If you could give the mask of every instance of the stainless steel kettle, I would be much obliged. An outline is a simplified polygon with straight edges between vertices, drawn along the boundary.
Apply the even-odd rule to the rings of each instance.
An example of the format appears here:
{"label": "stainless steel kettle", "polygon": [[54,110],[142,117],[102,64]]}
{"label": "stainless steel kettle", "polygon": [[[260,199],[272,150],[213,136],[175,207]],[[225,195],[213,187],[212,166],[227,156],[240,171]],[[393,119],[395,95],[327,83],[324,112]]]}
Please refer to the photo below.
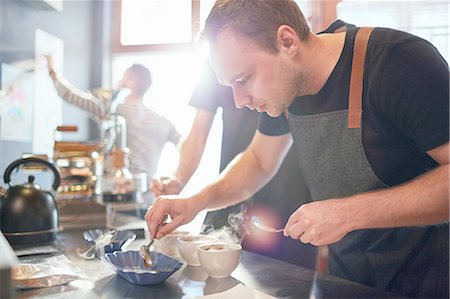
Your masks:
{"label": "stainless steel kettle", "polygon": [[[56,234],[59,229],[59,218],[57,206],[53,194],[57,189],[60,184],[61,178],[60,173],[54,165],[47,161],[34,157],[15,160],[6,169],[4,175],[4,182],[10,187],[6,190],[0,187],[0,229],[9,242],[14,247],[48,244],[56,239]],[[21,165],[30,163],[44,165],[52,171],[54,175],[54,180],[52,186],[53,192],[44,191],[34,182],[35,176],[29,175],[27,184],[11,186],[10,184],[12,171]]]}

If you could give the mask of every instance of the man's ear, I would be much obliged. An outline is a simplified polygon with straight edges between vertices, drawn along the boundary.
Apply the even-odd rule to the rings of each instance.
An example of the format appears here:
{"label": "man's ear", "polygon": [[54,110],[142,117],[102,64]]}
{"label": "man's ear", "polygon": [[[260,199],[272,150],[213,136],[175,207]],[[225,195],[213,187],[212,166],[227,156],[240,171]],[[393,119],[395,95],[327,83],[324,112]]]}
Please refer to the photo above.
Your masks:
{"label": "man's ear", "polygon": [[296,32],[295,32],[293,28],[287,25],[281,25],[277,30],[277,42],[276,40],[278,50],[280,51],[284,51],[289,54],[294,54],[296,53],[299,46],[299,39]]}

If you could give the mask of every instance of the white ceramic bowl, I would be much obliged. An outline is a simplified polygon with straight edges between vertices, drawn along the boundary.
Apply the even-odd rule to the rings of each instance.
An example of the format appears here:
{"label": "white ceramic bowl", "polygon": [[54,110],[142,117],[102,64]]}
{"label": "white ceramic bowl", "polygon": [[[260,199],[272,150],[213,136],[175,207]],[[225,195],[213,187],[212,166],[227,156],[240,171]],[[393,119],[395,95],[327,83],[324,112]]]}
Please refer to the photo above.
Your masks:
{"label": "white ceramic bowl", "polygon": [[198,256],[198,246],[203,244],[214,243],[219,239],[215,236],[209,235],[196,235],[194,236],[183,236],[178,238],[178,248],[181,256],[183,260],[185,260],[188,265],[193,266],[200,266],[200,262]]}
{"label": "white ceramic bowl", "polygon": [[205,244],[198,246],[198,255],[201,265],[204,269],[208,273],[210,277],[217,278],[225,278],[230,276],[230,275],[236,268],[239,265],[242,248],[240,244],[228,244],[214,243],[212,244]]}
{"label": "white ceramic bowl", "polygon": [[[179,258],[181,257],[178,248],[178,243],[177,239],[182,236],[187,236],[191,234],[190,232],[186,231],[179,231],[177,230],[173,232],[168,234],[162,238],[160,239],[155,240],[154,244],[153,245],[153,250],[159,252],[163,253],[174,258],[180,259]],[[146,236],[145,237],[148,243],[150,240],[149,234],[147,228],[145,231]]]}

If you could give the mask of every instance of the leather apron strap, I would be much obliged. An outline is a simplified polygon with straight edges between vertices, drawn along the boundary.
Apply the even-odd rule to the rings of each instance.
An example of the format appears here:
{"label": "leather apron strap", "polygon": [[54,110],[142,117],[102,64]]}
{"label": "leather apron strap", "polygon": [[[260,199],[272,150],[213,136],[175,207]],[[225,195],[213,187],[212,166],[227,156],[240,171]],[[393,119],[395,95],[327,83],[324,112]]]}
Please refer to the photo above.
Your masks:
{"label": "leather apron strap", "polygon": [[[370,36],[374,28],[370,27],[364,27],[359,29],[355,38],[354,51],[352,61],[352,66],[349,91],[348,114],[348,128],[360,128],[361,126],[362,105],[363,83],[364,66],[367,47]],[[328,264],[328,256],[329,254],[327,246],[319,246],[316,261],[316,271],[320,273],[326,273]],[[345,31],[345,26],[337,28],[334,33]]]}
{"label": "leather apron strap", "polygon": [[368,27],[363,27],[358,30],[355,40],[350,81],[348,112],[348,128],[361,128],[362,104],[364,69],[366,52],[370,36],[374,28]]}

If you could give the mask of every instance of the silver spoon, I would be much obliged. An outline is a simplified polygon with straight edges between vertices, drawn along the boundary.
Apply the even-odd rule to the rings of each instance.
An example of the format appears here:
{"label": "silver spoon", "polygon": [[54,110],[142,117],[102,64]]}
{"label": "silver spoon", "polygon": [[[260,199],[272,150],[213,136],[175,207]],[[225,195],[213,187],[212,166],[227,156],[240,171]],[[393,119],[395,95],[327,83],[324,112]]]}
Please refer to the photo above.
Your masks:
{"label": "silver spoon", "polygon": [[93,259],[95,256],[95,251],[97,247],[105,246],[109,244],[111,241],[115,232],[115,230],[111,230],[104,233],[100,233],[98,237],[94,240],[93,244],[89,249],[84,252],[83,252],[78,248],[77,252],[79,257],[89,260],[89,259]]}
{"label": "silver spoon", "polygon": [[92,245],[89,249],[84,252],[81,252],[81,251],[78,247],[77,252],[78,256],[84,259],[89,260],[94,258],[95,256],[95,245]]}
{"label": "silver spoon", "polygon": [[152,239],[147,245],[143,244],[140,246],[139,251],[140,256],[143,258],[145,266],[147,267],[151,267],[153,262],[150,250],[150,248],[154,242],[155,240],[156,239]]}
{"label": "silver spoon", "polygon": [[252,216],[251,220],[254,225],[258,228],[269,232],[276,233],[283,232],[284,229],[276,229],[263,223],[262,222],[258,217],[254,216]]}
{"label": "silver spoon", "polygon": [[97,241],[98,241],[104,237],[103,233],[100,233],[98,237],[94,240],[93,244],[89,249],[84,252],[81,252],[80,248],[77,249],[77,252],[78,256],[84,259],[88,259],[86,260],[93,259],[95,256],[95,252]]}

